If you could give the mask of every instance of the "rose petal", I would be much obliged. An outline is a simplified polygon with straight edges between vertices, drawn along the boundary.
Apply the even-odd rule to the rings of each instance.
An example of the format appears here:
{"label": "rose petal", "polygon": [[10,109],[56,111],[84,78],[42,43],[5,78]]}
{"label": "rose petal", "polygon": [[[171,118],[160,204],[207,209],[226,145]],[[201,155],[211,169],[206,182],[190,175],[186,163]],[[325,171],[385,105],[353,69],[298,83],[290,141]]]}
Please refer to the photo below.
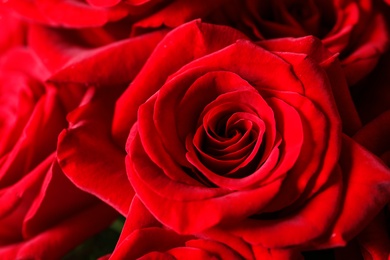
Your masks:
{"label": "rose petal", "polygon": [[115,21],[120,19],[127,15],[128,11],[124,8],[121,7],[108,9],[102,8],[96,8],[82,2],[71,0],[72,1],[56,0],[38,0],[32,1],[14,0],[5,1],[6,6],[10,7],[23,16],[36,21],[54,26],[74,27],[79,28],[86,27],[101,26],[110,21]]}
{"label": "rose petal", "polygon": [[379,156],[383,155],[390,150],[390,138],[387,136],[390,131],[390,109],[384,113],[366,125],[356,133],[353,137],[353,139],[362,145],[371,152]]}
{"label": "rose petal", "polygon": [[66,220],[30,239],[21,243],[0,248],[0,254],[7,259],[32,259],[36,258],[45,259],[58,259],[62,257],[73,248],[82,243],[87,238],[106,228],[116,217],[117,213],[111,208],[104,204],[99,203],[86,209],[82,212]]}
{"label": "rose petal", "polygon": [[311,36],[296,39],[286,38],[257,42],[260,46],[264,46],[266,49],[274,51],[283,58],[284,56],[284,52],[295,53],[301,53],[306,55],[320,64],[322,68],[326,70],[327,76],[330,81],[332,90],[340,116],[343,122],[343,128],[346,133],[352,134],[361,127],[361,123],[354,106],[349,90],[339,63],[336,56],[330,53],[321,43],[321,41]]}
{"label": "rose petal", "polygon": [[54,157],[55,156],[51,155],[28,174],[13,185],[5,188],[1,190],[0,217],[0,244],[5,245],[17,242],[23,239],[22,226],[25,217],[31,204],[36,198],[45,175],[47,172]]}
{"label": "rose petal", "polygon": [[122,1],[120,0],[87,0],[88,3],[93,6],[100,7],[111,7],[116,5]]}
{"label": "rose petal", "polygon": [[[189,233],[201,231],[220,222],[237,220],[253,214],[265,205],[278,191],[280,185],[280,181],[276,181],[264,187],[258,189],[242,191],[238,194],[234,193],[226,194],[227,192],[220,189],[194,186],[178,183],[168,179],[161,170],[153,164],[143,150],[141,143],[138,136],[134,136],[134,139],[129,143],[130,145],[126,162],[129,178],[135,190],[145,205],[158,220],[180,233]],[[252,197],[263,198],[254,205]],[[230,208],[236,208],[232,212]],[[139,177],[140,173],[142,173],[142,178]],[[176,192],[172,193],[173,188]]]}
{"label": "rose petal", "polygon": [[[237,31],[227,27],[221,27],[212,25],[203,24],[198,21],[194,21],[178,28],[168,34],[158,45],[154,51],[157,55],[152,55],[143,68],[132,83],[118,100],[114,117],[113,126],[113,134],[119,143],[125,143],[129,130],[136,120],[138,107],[142,104],[159,89],[170,75],[189,62],[197,58],[222,48],[234,42],[238,39],[245,38],[242,34]],[[191,44],[192,46],[172,44],[173,38],[175,42],[179,42],[184,41]],[[213,41],[205,40],[210,38],[212,34]],[[156,69],[160,72],[155,74]],[[172,61],[167,64],[167,60]],[[149,82],[145,86],[144,82]],[[129,103],[127,100],[133,100]],[[120,112],[125,110],[126,113]]]}
{"label": "rose petal", "polygon": [[[96,49],[79,51],[78,55],[72,59],[59,71],[50,78],[50,81],[58,83],[65,82],[79,83],[84,85],[93,85],[97,87],[104,86],[102,87],[113,86],[123,84],[128,84],[137,74],[155,46],[161,39],[165,35],[165,31],[158,31],[153,33],[147,34],[140,37],[132,38],[116,42]],[[108,61],[112,64],[118,64],[118,66],[105,66]]]}
{"label": "rose petal", "polygon": [[49,88],[48,87],[46,95],[42,96],[36,105],[32,114],[24,129],[21,137],[7,156],[7,158],[0,169],[1,186],[6,186],[10,185],[16,181],[22,176],[31,170],[55,150],[57,136],[60,131],[66,126],[64,112],[55,89]]}
{"label": "rose petal", "polygon": [[[92,196],[78,189],[66,177],[59,168],[56,157],[55,156],[53,164],[46,175],[39,193],[35,200],[30,206],[28,212],[25,217],[23,225],[23,233],[25,240],[35,236],[54,225],[63,221],[70,217],[74,214],[97,203],[97,200]],[[62,195],[66,193],[66,197]]]}
{"label": "rose petal", "polygon": [[343,177],[345,185],[345,193],[340,215],[332,229],[332,236],[326,240],[326,245],[331,246],[336,246],[344,244],[359,233],[379,212],[388,202],[390,198],[390,170],[374,156],[344,134],[342,150],[339,162],[343,172]]}
{"label": "rose petal", "polygon": [[[95,195],[119,211],[123,216],[127,213],[129,205],[134,194],[133,190],[127,179],[124,161],[125,154],[115,145],[111,139],[109,128],[111,124],[112,111],[118,92],[111,89],[90,89],[91,92],[87,96],[90,100],[85,100],[85,104],[68,115],[68,119],[70,123],[69,129],[65,130],[60,134],[57,148],[59,163],[66,176],[70,178],[75,185],[86,191]],[[112,192],[112,187],[115,187],[116,192]]]}
{"label": "rose petal", "polygon": [[[341,172],[339,168],[335,168],[331,177],[321,191],[305,203],[304,207],[283,217],[276,219],[269,220],[247,219],[235,225],[223,226],[223,230],[236,236],[240,237],[250,244],[255,245],[260,245],[267,248],[278,248],[305,244],[327,232],[335,220],[339,211],[340,202],[342,194]],[[324,203],[330,207],[323,207]]]}
{"label": "rose petal", "polygon": [[145,18],[137,22],[133,25],[134,35],[140,34],[146,30],[154,29],[164,27],[175,28],[183,24],[191,21],[198,18],[202,18],[206,17],[214,10],[221,6],[223,1],[219,0],[214,1],[206,5],[202,2],[193,1],[187,0],[183,0],[179,1],[174,1],[154,14],[149,15]]}

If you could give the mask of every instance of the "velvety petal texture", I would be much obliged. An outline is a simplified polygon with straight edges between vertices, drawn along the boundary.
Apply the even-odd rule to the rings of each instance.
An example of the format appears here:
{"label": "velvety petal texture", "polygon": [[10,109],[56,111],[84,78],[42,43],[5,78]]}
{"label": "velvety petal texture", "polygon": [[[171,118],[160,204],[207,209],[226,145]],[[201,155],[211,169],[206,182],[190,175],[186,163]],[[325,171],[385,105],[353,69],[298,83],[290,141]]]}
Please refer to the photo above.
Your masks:
{"label": "velvety petal texture", "polygon": [[[66,110],[62,103],[58,90],[42,82],[50,74],[30,48],[20,48],[9,49],[0,59],[0,98],[1,102],[0,117],[0,130],[1,134],[0,149],[0,256],[5,259],[55,259],[61,257],[84,240],[108,226],[117,215],[116,211],[105,205],[94,197],[80,190],[64,175],[57,162],[56,148],[57,136],[66,125]],[[95,213],[101,217],[91,220]]]}
{"label": "velvety petal texture", "polygon": [[[67,176],[78,186],[82,189],[95,195],[116,209],[125,216],[134,193],[126,177],[125,165],[123,161],[124,155],[122,151],[116,147],[114,143],[110,140],[109,132],[110,118],[112,111],[113,103],[117,95],[112,95],[111,90],[106,91],[102,90],[96,93],[94,89],[89,89],[80,107],[74,110],[68,117],[70,125],[69,129],[65,130],[60,134],[58,142],[58,156],[60,165]],[[112,187],[115,187],[116,192],[112,192]],[[110,94],[112,98],[108,98]]]}
{"label": "velvety petal texture", "polygon": [[4,52],[8,49],[15,46],[22,45],[25,40],[25,36],[26,24],[18,17],[9,12],[10,11],[0,5],[0,13],[1,21],[0,28],[1,32],[0,39],[0,53]]}
{"label": "velvety petal texture", "polygon": [[70,0],[72,1],[57,0],[53,1],[49,0],[37,0],[31,1],[15,0],[5,1],[5,6],[30,20],[54,26],[74,27],[79,28],[105,25],[107,22],[119,20],[127,15],[128,11],[126,7],[121,5],[117,5],[107,8],[103,5],[110,6],[111,3],[96,5],[90,5],[84,1]]}
{"label": "velvety petal texture", "polygon": [[192,235],[180,235],[170,230],[163,227],[150,213],[141,202],[137,196],[134,196],[123,231],[114,252],[110,255],[100,258],[100,260],[107,259],[191,259],[269,259],[294,260],[303,259],[302,255],[293,250],[268,250],[259,246],[254,247],[238,239],[233,238],[222,241],[213,240],[204,235],[200,236]]}
{"label": "velvety petal texture", "polygon": [[[390,171],[382,162],[343,133],[353,134],[362,126],[348,91],[348,87],[336,58],[322,46],[320,41],[312,37],[279,40],[255,44],[230,28],[206,24],[195,21],[184,25],[171,32],[160,42],[140,72],[118,101],[114,115],[113,130],[119,142],[129,130],[126,148],[127,154],[126,166],[129,179],[139,199],[157,220],[179,234],[206,234],[218,241],[226,241],[231,236],[238,237],[251,245],[271,249],[292,247],[314,249],[341,246],[359,233],[389,201]],[[181,39],[192,38],[187,46]],[[165,57],[169,57],[173,61],[167,64]],[[364,172],[376,172],[366,177]],[[214,37],[222,34],[226,37]]]}
{"label": "velvety petal texture", "polygon": [[[305,260],[322,259],[390,260],[390,6],[387,0],[196,0],[3,0],[0,4],[0,259],[40,259],[85,258],[90,237],[109,239],[103,249],[93,244],[93,258],[108,259],[233,259]],[[115,247],[106,232],[121,234]],[[122,231],[119,223],[125,219]]]}
{"label": "velvety petal texture", "polygon": [[[219,11],[220,7],[228,4],[221,0],[209,2],[204,1],[176,0],[171,1],[163,0],[87,0],[83,1],[77,0],[35,0],[31,1],[15,0],[4,1],[4,5],[8,10],[22,17],[30,22],[43,24],[52,27],[74,28],[79,29],[104,27],[103,26],[114,24],[121,21],[126,21],[127,25],[132,28],[132,34],[137,35],[154,30],[162,28],[174,28],[182,24],[198,18],[203,18],[209,20],[216,16],[217,23],[229,23],[229,18]],[[236,4],[233,0],[232,4]]]}
{"label": "velvety petal texture", "polygon": [[[128,39],[80,53],[76,59],[72,59],[56,73],[49,78],[50,83],[60,89],[68,90],[73,88],[77,92],[85,93],[83,99],[68,116],[69,127],[60,134],[57,151],[60,165],[66,175],[80,188],[95,195],[125,215],[127,211],[133,195],[133,190],[127,178],[124,161],[125,151],[116,145],[111,135],[111,124],[115,102],[125,87],[136,75],[152,50],[166,32],[160,31],[139,37]],[[101,66],[113,62],[119,66]],[[116,193],[111,189],[116,186]],[[116,77],[112,78],[113,73]]]}
{"label": "velvety petal texture", "polygon": [[240,13],[237,19],[238,27],[260,39],[266,39],[284,37],[301,37],[307,35],[313,35],[321,39],[324,45],[333,53],[340,53],[341,62],[349,84],[353,85],[363,78],[374,68],[380,57],[387,49],[389,45],[389,30],[386,20],[388,13],[387,7],[379,1],[368,0],[340,0],[322,1],[318,0],[302,1],[287,1],[283,0],[269,1],[245,0],[242,8],[232,7],[236,14]]}

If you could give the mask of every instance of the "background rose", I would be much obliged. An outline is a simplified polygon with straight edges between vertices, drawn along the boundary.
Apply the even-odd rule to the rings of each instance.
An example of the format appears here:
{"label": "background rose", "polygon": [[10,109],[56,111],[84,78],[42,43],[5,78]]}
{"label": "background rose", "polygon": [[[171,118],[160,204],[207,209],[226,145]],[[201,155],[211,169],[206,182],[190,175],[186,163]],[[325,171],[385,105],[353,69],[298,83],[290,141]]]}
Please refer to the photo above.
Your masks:
{"label": "background rose", "polygon": [[[312,38],[297,40],[287,39],[261,43],[269,52],[247,41],[235,41],[246,38],[230,28],[191,23],[169,34],[157,47],[142,70],[117,103],[113,129],[119,138],[136,121],[129,136],[127,149],[129,156],[127,162],[129,177],[137,194],[145,205],[159,221],[180,233],[205,232],[219,242],[229,239],[229,233],[255,245],[260,244],[269,248],[297,245],[316,248],[342,245],[354,236],[375,216],[388,200],[387,188],[378,188],[388,186],[389,172],[378,160],[350,139],[344,136],[340,146],[341,134],[330,88],[332,86],[346,128],[356,128],[359,123],[349,119],[356,116],[346,93],[347,86],[333,57]],[[250,138],[231,151],[223,143],[233,142],[239,133]],[[357,195],[366,201],[364,210],[356,200]],[[285,96],[287,91],[296,93],[293,100]],[[363,173],[369,169],[376,174],[368,177]],[[298,82],[301,88],[290,89]],[[211,35],[220,40],[211,42]],[[240,102],[240,95],[244,95],[245,102]],[[167,56],[173,61],[166,65]],[[360,179],[364,179],[364,186],[359,185]],[[323,200],[330,206],[324,209]],[[309,153],[312,160],[307,164]],[[295,104],[302,97],[301,104]]]}
{"label": "background rose", "polygon": [[0,53],[6,52],[6,50],[15,46],[18,46],[23,44],[25,40],[25,29],[26,25],[17,17],[1,6],[0,7],[0,13],[1,21],[0,28],[1,32],[0,39]]}
{"label": "background rose", "polygon": [[6,1],[5,6],[24,17],[34,21],[52,26],[58,26],[70,28],[93,28],[89,34],[94,40],[113,36],[111,29],[123,31],[121,35],[131,30],[132,35],[138,35],[163,28],[174,28],[184,23],[197,18],[201,18],[205,21],[220,24],[224,24],[239,28],[245,32],[257,38],[264,39],[283,37],[300,37],[308,35],[313,35],[322,39],[325,46],[335,53],[339,53],[349,84],[353,85],[369,73],[375,66],[380,56],[388,48],[389,42],[388,24],[384,21],[390,10],[380,1],[373,0],[367,1],[355,0],[329,1],[322,3],[322,1],[297,2],[283,1],[233,1],[228,3],[219,0],[210,2],[185,0],[181,1],[111,1],[92,0],[84,2],[76,1],[57,1],[37,0],[30,2],[15,0]]}
{"label": "background rose", "polygon": [[217,10],[225,2],[220,0],[210,2],[206,1],[201,1],[179,0],[181,1],[153,0],[142,1],[134,0],[90,0],[84,1],[72,0],[68,1],[60,0],[53,1],[43,0],[26,1],[20,0],[9,0],[3,4],[12,11],[31,21],[56,27],[75,28],[100,27],[110,24],[116,27],[121,26],[120,20],[123,21],[127,28],[133,27],[133,34],[136,35],[153,30],[159,29],[163,27],[168,28],[173,28],[191,20],[202,17],[205,18],[211,13]]}
{"label": "background rose", "polygon": [[8,50],[2,57],[0,63],[0,98],[2,106],[0,112],[0,129],[2,138],[0,142],[0,255],[5,259],[59,258],[87,238],[98,232],[111,223],[116,216],[116,212],[90,195],[78,189],[64,176],[57,163],[55,151],[58,133],[67,126],[65,118],[66,111],[56,89],[42,82],[50,74],[31,50],[20,47]]}
{"label": "background rose", "polygon": [[238,21],[244,31],[249,31],[261,39],[267,39],[281,37],[301,37],[307,35],[313,35],[321,39],[326,47],[332,52],[339,53],[349,84],[354,84],[364,77],[373,69],[381,55],[388,48],[389,40],[388,27],[385,22],[386,8],[381,1],[367,1],[353,0],[331,1],[263,1],[247,0],[243,8],[235,8],[235,10],[243,10]]}
{"label": "background rose", "polygon": [[116,21],[125,17],[128,13],[127,9],[123,4],[117,5],[111,1],[96,1],[92,0],[87,2],[74,0],[69,1],[59,0],[54,1],[42,0],[26,1],[18,0],[5,1],[3,5],[9,8],[29,20],[54,26],[75,27],[81,28],[82,27],[101,26],[111,21]]}
{"label": "background rose", "polygon": [[363,80],[353,89],[352,93],[356,107],[360,117],[365,125],[370,122],[383,113],[386,113],[386,111],[390,110],[390,78],[389,74],[390,70],[390,52],[388,51],[381,59],[375,69],[367,78]]}

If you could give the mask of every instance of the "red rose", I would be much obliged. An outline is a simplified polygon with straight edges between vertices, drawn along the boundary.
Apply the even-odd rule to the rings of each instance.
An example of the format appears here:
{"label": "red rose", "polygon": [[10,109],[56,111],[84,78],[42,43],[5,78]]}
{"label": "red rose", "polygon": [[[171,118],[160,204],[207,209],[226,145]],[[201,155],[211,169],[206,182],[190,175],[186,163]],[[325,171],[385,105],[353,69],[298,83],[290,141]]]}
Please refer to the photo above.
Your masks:
{"label": "red rose", "polygon": [[[160,42],[140,72],[133,68],[133,64],[141,64],[146,60],[133,57],[140,51],[145,36],[110,45],[92,52],[88,59],[71,62],[49,80],[55,85],[79,84],[92,86],[82,105],[69,116],[70,127],[60,135],[58,151],[59,162],[66,175],[77,185],[99,197],[125,215],[134,193],[126,179],[121,148],[128,137],[128,174],[137,195],[151,213],[162,223],[178,233],[200,233],[212,240],[222,242],[237,237],[250,245],[273,249],[296,246],[302,251],[343,245],[363,229],[389,200],[389,171],[378,159],[341,132],[353,135],[361,126],[336,57],[331,55],[315,38],[281,39],[254,44],[240,33],[230,28],[192,22],[173,31]],[[126,69],[132,75],[137,75],[117,102],[113,121],[112,106],[116,101],[125,81],[132,77],[124,77]],[[98,71],[93,70],[108,62],[110,66]],[[113,122],[112,134],[109,128]],[[114,144],[113,137],[119,145]]]}
{"label": "red rose", "polygon": [[242,24],[242,29],[247,30],[261,39],[265,39],[283,37],[301,37],[307,35],[313,35],[321,39],[324,44],[331,52],[340,53],[340,58],[349,84],[354,84],[364,77],[373,69],[381,55],[388,48],[389,42],[389,30],[385,20],[384,8],[379,1],[372,0],[368,1],[362,0],[320,1],[265,1],[245,0],[245,7],[241,7],[241,14],[238,23]]}
{"label": "red rose", "polygon": [[23,48],[11,50],[2,56],[0,63],[0,130],[1,134],[0,148],[0,254],[2,259],[55,259],[60,257],[87,238],[109,225],[116,216],[116,212],[90,195],[76,188],[64,175],[58,165],[55,151],[58,133],[68,125],[65,119],[66,113],[60,95],[56,89],[42,82],[50,75],[38,58],[29,49]]}
{"label": "red rose", "polygon": [[346,95],[347,86],[337,65],[337,60],[313,38],[283,39],[253,44],[235,30],[194,22],[181,27],[162,40],[138,75],[118,101],[114,118],[114,133],[122,140],[131,126],[127,144],[127,172],[137,196],[160,222],[181,234],[203,233],[221,242],[235,235],[252,244],[272,248],[298,246],[308,248],[318,248],[342,245],[358,233],[389,201],[389,170],[375,157],[342,133],[335,99],[342,117],[345,131],[359,127],[358,120],[351,120],[355,115],[351,102]]}
{"label": "red rose", "polygon": [[[237,237],[249,244],[276,249],[281,247],[294,246],[308,250],[342,245],[359,233],[384,206],[388,201],[389,172],[380,161],[341,132],[339,112],[342,118],[344,132],[353,134],[361,125],[348,94],[348,89],[336,59],[315,38],[285,39],[261,42],[259,46],[250,42],[240,33],[228,28],[193,22],[175,30],[161,41],[137,76],[117,102],[113,124],[114,138],[123,145],[132,126],[128,141],[128,174],[136,193],[151,213],[163,224],[180,233],[201,233],[214,241],[223,241]],[[134,193],[126,179],[122,162],[124,155],[118,146],[114,145],[109,129],[112,118],[112,105],[118,97],[112,86],[123,83],[123,74],[115,72],[144,62],[135,58],[111,60],[111,66],[97,73],[92,69],[104,63],[110,55],[131,46],[137,51],[145,36],[136,41],[129,39],[129,46],[123,43],[107,46],[90,54],[88,59],[71,64],[49,79],[60,86],[72,83],[100,86],[92,90],[84,102],[69,118],[71,125],[60,137],[58,152],[61,167],[73,182],[104,200],[125,215]],[[130,69],[130,76],[138,70]]]}

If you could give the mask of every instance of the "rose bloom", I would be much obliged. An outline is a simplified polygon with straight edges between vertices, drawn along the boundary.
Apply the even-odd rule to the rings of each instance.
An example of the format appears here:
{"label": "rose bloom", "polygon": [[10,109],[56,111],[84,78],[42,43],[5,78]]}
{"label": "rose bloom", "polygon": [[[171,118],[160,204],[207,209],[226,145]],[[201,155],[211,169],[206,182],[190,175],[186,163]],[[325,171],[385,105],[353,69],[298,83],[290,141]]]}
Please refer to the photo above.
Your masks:
{"label": "rose bloom", "polygon": [[[91,89],[89,99],[70,119],[70,128],[60,136],[58,151],[59,162],[65,173],[73,182],[96,195],[126,215],[133,194],[161,224],[180,235],[194,235],[221,243],[228,241],[242,241],[251,246],[274,250],[283,250],[287,253],[343,246],[363,229],[389,201],[390,171],[381,161],[350,138],[361,126],[336,56],[332,55],[317,39],[310,37],[296,39],[288,38],[253,43],[235,29],[202,23],[195,21],[182,26],[168,34],[156,47],[142,69],[120,97],[109,92],[109,80],[116,80],[115,73],[107,74],[117,67],[120,71],[124,63],[111,60],[111,66],[97,73],[81,65],[61,71],[50,79],[54,84],[81,82],[87,77],[100,79],[100,87]],[[125,170],[121,165],[124,155],[122,150],[126,141],[126,167],[131,186],[126,181]],[[134,61],[134,53],[129,53],[124,66]],[[95,65],[104,64],[104,59],[97,59]],[[113,113],[112,105],[117,102]]]}
{"label": "rose bloom", "polygon": [[67,112],[62,99],[76,99],[71,102],[80,102],[77,96],[69,95],[65,97],[60,94],[58,90],[43,81],[50,75],[37,56],[29,48],[22,46],[15,46],[3,52],[0,61],[0,130],[1,134],[0,145],[0,254],[2,259],[55,259],[59,258],[91,236],[105,228],[115,219],[117,213],[109,207],[92,196],[76,188],[64,175],[57,163],[56,150],[57,136],[62,129],[67,127],[66,116]]}
{"label": "rose bloom", "polygon": [[[307,35],[313,35],[321,39],[324,45],[333,53],[340,53],[340,59],[349,84],[355,84],[372,70],[380,57],[387,50],[389,43],[389,30],[385,20],[389,15],[389,8],[381,1],[371,0],[367,1],[363,0],[319,1],[315,0],[307,1],[266,1],[246,0],[243,7],[234,9],[240,11],[236,21],[240,28],[260,39],[266,39],[282,37],[301,37]],[[235,13],[231,9],[229,13]]]}

